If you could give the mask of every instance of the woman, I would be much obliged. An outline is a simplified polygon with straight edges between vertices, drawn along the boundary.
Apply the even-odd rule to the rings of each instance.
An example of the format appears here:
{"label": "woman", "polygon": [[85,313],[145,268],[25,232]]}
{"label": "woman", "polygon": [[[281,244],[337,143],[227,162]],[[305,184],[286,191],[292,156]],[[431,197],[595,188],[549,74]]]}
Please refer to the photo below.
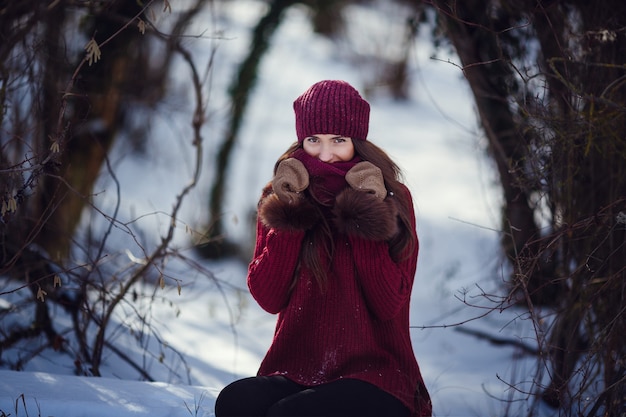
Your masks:
{"label": "woman", "polygon": [[418,247],[412,198],[408,190],[399,180],[400,170],[381,149],[367,140],[370,106],[347,82],[326,80],[315,84],[294,101],[297,141],[277,161],[273,179],[263,191],[258,207],[257,239],[253,258],[247,271],[250,292],[263,309],[278,316],[274,338],[256,376],[233,382],[220,393],[216,402],[216,417],[249,416],[369,416],[388,417],[431,416],[431,403],[414,356],[409,333],[409,303],[416,267]]}

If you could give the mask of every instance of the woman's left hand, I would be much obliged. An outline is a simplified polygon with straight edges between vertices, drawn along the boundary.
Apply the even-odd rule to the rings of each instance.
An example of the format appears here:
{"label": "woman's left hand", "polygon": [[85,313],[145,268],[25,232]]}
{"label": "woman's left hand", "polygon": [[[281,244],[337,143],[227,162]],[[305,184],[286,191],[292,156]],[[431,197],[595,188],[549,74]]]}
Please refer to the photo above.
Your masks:
{"label": "woman's left hand", "polygon": [[381,170],[369,161],[364,161],[358,163],[347,172],[345,178],[347,182],[353,189],[366,192],[372,194],[382,200],[386,198],[387,192]]}

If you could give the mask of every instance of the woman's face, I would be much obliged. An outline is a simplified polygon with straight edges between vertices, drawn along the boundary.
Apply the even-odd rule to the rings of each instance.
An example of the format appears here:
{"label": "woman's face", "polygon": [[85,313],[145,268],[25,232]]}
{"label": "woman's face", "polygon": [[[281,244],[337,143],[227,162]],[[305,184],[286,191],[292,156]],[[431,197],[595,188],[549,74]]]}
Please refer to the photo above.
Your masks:
{"label": "woman's face", "polygon": [[324,162],[329,163],[348,161],[352,160],[355,154],[354,146],[351,138],[332,134],[316,134],[312,136],[306,137],[303,142],[303,149],[310,156],[315,157]]}

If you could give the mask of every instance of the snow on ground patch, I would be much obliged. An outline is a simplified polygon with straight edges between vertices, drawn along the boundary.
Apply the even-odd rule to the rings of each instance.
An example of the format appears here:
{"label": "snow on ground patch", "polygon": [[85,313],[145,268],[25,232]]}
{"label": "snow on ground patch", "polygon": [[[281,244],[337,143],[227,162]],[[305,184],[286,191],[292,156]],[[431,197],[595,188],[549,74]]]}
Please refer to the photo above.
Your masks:
{"label": "snow on ground patch", "polygon": [[107,378],[91,378],[43,373],[17,372],[0,370],[0,415],[19,417],[23,416],[90,417],[148,416],[152,417],[203,416],[213,415],[213,407],[216,390],[200,387],[131,381]]}

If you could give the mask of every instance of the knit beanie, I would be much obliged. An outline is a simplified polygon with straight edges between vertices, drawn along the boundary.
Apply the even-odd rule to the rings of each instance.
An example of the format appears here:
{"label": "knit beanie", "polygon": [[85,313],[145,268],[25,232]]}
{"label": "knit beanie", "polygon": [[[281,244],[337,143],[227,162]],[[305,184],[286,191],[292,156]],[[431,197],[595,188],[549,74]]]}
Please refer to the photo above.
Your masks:
{"label": "knit beanie", "polygon": [[294,105],[297,139],[301,142],[307,137],[316,134],[335,134],[360,140],[366,140],[368,132],[370,107],[367,101],[363,99],[356,89],[346,82],[338,80],[324,80],[313,85],[294,101]]}

